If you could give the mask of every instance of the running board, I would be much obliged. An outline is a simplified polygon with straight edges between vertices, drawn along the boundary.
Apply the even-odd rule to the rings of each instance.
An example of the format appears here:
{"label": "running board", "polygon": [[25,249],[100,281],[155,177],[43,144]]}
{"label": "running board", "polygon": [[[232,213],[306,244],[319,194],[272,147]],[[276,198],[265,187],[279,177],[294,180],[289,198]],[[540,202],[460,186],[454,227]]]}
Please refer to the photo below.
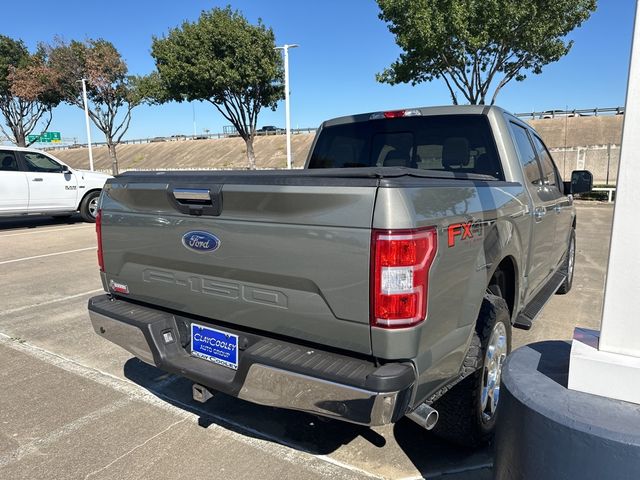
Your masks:
{"label": "running board", "polygon": [[531,329],[533,322],[541,312],[546,304],[551,298],[565,280],[565,275],[557,271],[517,317],[513,325],[514,327],[526,330]]}

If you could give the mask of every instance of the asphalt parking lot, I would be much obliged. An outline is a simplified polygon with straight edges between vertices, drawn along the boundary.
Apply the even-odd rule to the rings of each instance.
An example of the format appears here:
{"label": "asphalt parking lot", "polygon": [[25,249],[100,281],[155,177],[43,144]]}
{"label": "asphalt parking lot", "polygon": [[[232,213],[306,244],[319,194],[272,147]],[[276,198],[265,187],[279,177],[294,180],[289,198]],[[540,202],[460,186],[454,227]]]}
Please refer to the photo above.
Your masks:
{"label": "asphalt parking lot", "polygon": [[[368,429],[342,423],[321,421],[310,415],[257,406],[219,394],[203,406],[191,400],[191,382],[150,367],[93,333],[86,311],[87,298],[102,291],[97,268],[94,226],[77,222],[37,218],[0,220],[0,478],[15,479],[41,478],[70,479],[84,478],[143,479],[150,478],[300,479],[330,477],[334,479],[378,478],[411,479],[416,478],[491,479],[492,449],[460,450],[440,441],[406,419],[391,427]],[[549,338],[570,338],[575,325],[598,328],[613,206],[605,204],[583,203],[578,206],[576,275],[571,293],[553,298],[530,332],[514,331],[514,346]]]}

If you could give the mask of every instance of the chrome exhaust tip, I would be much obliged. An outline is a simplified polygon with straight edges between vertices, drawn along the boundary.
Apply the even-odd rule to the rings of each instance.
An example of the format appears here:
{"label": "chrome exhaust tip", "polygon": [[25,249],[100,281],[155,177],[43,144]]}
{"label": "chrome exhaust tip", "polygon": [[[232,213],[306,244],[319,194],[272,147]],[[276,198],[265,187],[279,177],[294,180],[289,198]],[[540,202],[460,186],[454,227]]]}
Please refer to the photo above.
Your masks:
{"label": "chrome exhaust tip", "polygon": [[424,403],[419,405],[415,410],[405,415],[422,427],[427,430],[432,430],[437,423],[439,416],[438,412],[434,408]]}

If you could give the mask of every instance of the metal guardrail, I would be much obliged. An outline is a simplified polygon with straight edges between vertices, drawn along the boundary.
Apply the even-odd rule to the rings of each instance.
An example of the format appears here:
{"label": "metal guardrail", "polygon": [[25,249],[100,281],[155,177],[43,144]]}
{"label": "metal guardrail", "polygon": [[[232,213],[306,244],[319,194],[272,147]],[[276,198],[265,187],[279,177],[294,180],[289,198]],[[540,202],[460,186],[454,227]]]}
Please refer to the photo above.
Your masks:
{"label": "metal guardrail", "polygon": [[616,187],[596,187],[592,188],[592,190],[597,192],[599,191],[603,192],[607,192],[608,198],[608,203],[612,203],[613,199],[613,195],[616,191]]}
{"label": "metal guardrail", "polygon": [[564,110],[550,110],[538,112],[518,113],[515,114],[516,117],[527,119],[541,119],[561,117],[591,116],[608,115],[620,115],[624,114],[624,107],[609,107],[605,108],[582,109]]}
{"label": "metal guardrail", "polygon": [[[118,145],[127,144],[138,144],[157,143],[181,141],[204,140],[226,138],[232,138],[239,137],[239,134],[227,133],[206,133],[208,134],[188,135],[173,135],[169,137],[152,137],[139,139],[123,140]],[[87,144],[68,144],[54,146],[48,145],[38,147],[44,150],[63,150],[81,148],[86,148]],[[274,131],[256,131],[256,137],[268,136],[285,135],[285,129],[278,129]],[[318,129],[314,128],[301,128],[291,129],[291,134],[313,133]],[[106,142],[93,142],[92,147],[98,147],[107,146]]]}
{"label": "metal guardrail", "polygon": [[[220,171],[246,171],[246,168],[227,168],[205,167],[183,167],[179,168],[125,168],[119,169],[119,174],[130,172],[162,172],[185,171],[213,171],[211,172]],[[256,170],[289,170],[285,167],[257,167]],[[111,175],[112,171],[109,169],[96,169],[94,171]],[[300,170],[304,168],[303,165],[292,166],[292,170]]]}

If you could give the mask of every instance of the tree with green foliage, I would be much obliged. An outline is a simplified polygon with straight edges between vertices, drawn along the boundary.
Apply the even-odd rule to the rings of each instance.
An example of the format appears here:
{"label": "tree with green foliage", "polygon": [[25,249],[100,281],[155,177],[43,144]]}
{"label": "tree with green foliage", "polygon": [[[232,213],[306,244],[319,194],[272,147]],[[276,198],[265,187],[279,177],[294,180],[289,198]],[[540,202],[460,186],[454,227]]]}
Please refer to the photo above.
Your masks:
{"label": "tree with green foliage", "polygon": [[[18,146],[25,147],[34,142],[28,142],[28,136],[35,131],[39,133],[46,131],[52,120],[52,109],[61,102],[61,97],[56,75],[48,65],[47,58],[44,49],[40,48],[32,55],[21,40],[15,40],[6,36],[0,35],[0,108],[7,130],[0,124],[0,130],[7,138]],[[38,125],[42,126],[37,130]]]}
{"label": "tree with green foliage", "polygon": [[272,29],[267,27],[259,20],[257,25],[251,25],[241,13],[226,7],[203,12],[196,22],[184,22],[180,27],[171,29],[166,37],[153,39],[152,55],[156,62],[157,72],[146,79],[147,91],[152,93],[158,103],[173,101],[179,102],[200,100],[209,102],[233,125],[246,145],[246,154],[249,168],[254,170],[256,165],[253,145],[258,115],[262,107],[275,109],[284,92],[282,84],[283,73],[281,56],[275,48],[275,39]]}
{"label": "tree with green foliage", "polygon": [[58,76],[65,102],[84,109],[81,79],[86,79],[89,117],[99,130],[103,132],[112,162],[112,169],[114,176],[119,172],[116,148],[129,128],[133,109],[145,101],[140,84],[140,78],[129,75],[126,63],[112,43],[102,39],[82,41],[73,41],[67,43],[59,41],[49,48],[50,63]]}
{"label": "tree with green foliage", "polygon": [[[388,23],[388,27],[402,51],[398,60],[376,77],[378,81],[391,84],[409,83],[413,85],[442,78],[449,90],[453,103],[458,104],[458,93],[470,104],[485,104],[488,98],[494,103],[499,92],[510,80],[523,81],[529,73],[540,74],[545,65],[557,61],[570,51],[574,41],[566,41],[566,35],[587,20],[596,8],[596,0],[376,0],[381,10],[379,18]],[[489,91],[494,84],[493,94],[489,97]]]}

